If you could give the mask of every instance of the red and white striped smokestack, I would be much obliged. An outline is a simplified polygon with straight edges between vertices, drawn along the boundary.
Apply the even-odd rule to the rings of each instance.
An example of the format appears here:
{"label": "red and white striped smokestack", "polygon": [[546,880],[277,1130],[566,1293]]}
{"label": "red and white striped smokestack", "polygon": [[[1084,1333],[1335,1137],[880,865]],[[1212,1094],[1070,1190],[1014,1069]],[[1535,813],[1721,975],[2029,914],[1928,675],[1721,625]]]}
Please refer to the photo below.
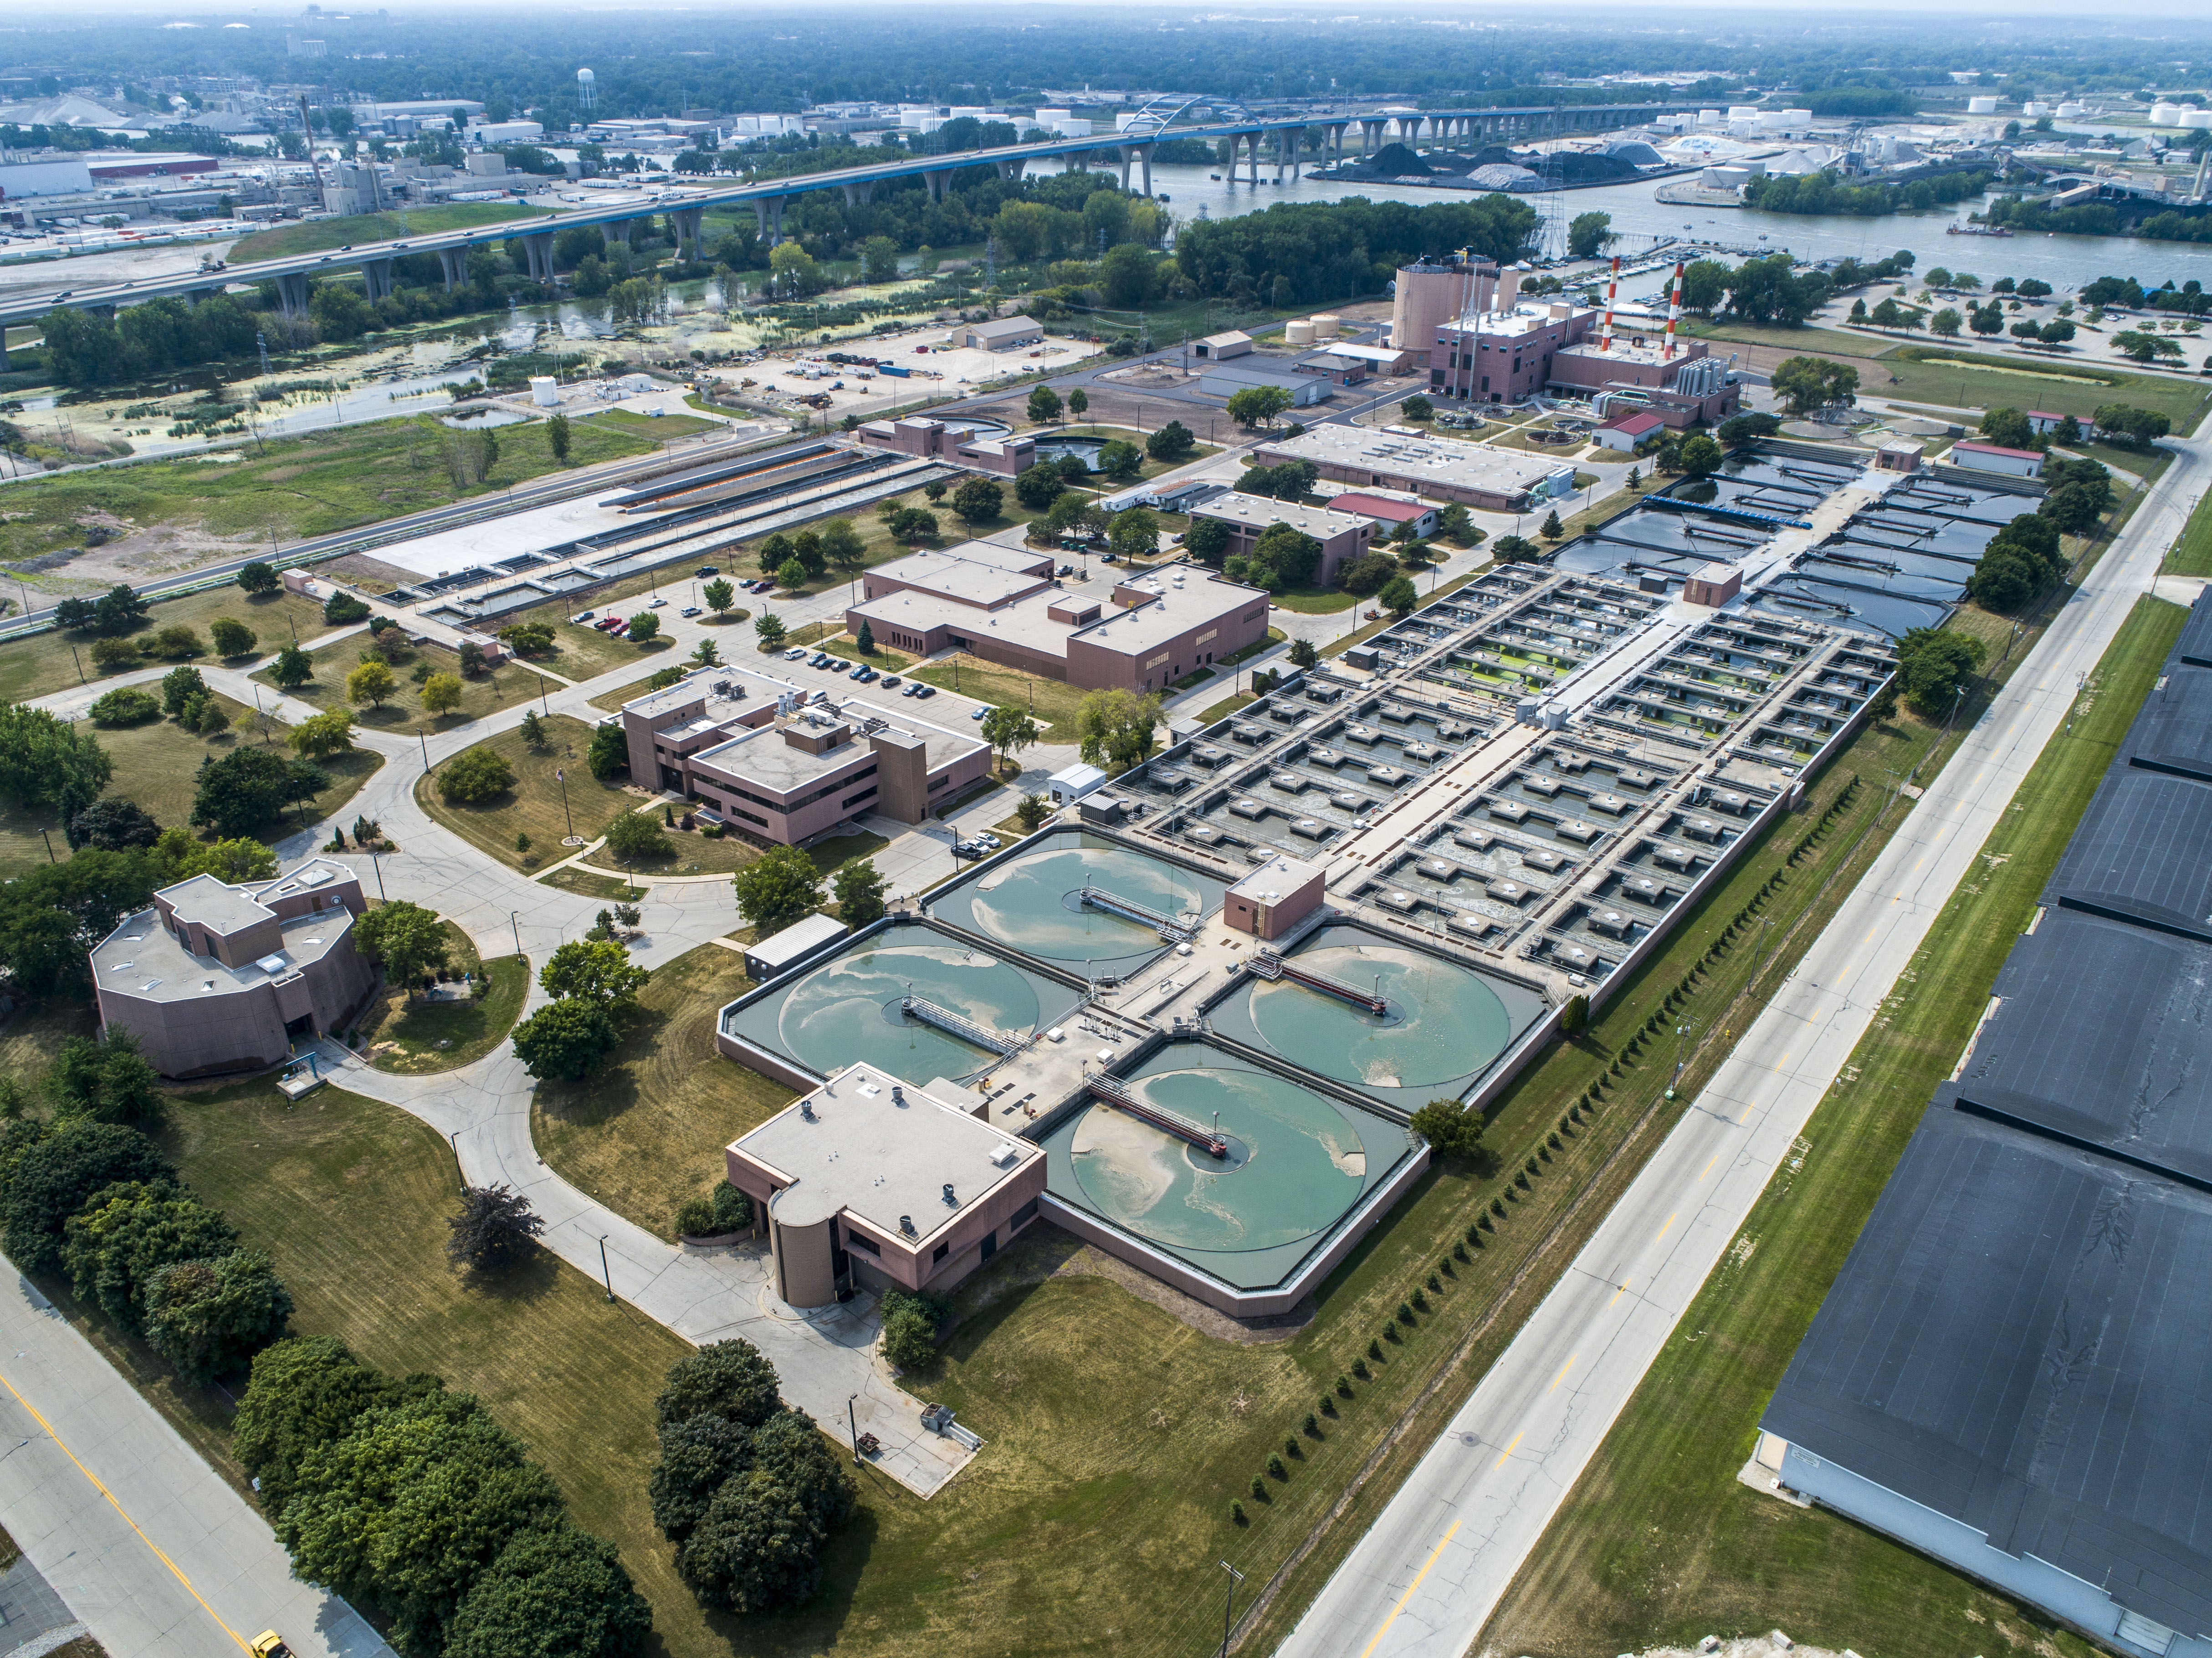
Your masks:
{"label": "red and white striped smokestack", "polygon": [[1613,314],[1620,259],[1619,256],[1612,258],[1601,325],[1601,351],[1609,351],[1613,343]]}
{"label": "red and white striped smokestack", "polygon": [[1681,306],[1681,295],[1686,261],[1677,260],[1673,279],[1662,361],[1671,361],[1674,354],[1677,328]]}

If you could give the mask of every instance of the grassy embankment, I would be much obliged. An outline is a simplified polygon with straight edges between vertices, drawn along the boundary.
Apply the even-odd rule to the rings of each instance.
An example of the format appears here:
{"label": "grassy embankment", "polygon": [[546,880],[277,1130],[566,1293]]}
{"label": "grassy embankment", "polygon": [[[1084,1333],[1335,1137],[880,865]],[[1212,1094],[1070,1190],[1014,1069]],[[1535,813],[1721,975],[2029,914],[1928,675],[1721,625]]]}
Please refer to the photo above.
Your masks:
{"label": "grassy embankment", "polygon": [[[8,520],[0,523],[0,562],[18,562],[84,543],[86,529],[97,524],[120,536],[159,530],[191,537],[199,556],[210,560],[252,556],[273,545],[336,532],[471,498],[500,494],[514,484],[562,469],[548,449],[543,423],[533,422],[499,428],[500,459],[483,481],[458,486],[444,460],[445,440],[458,434],[426,415],[337,428],[232,450],[243,458],[220,465],[200,456],[58,473],[7,489]],[[633,430],[605,415],[573,422],[570,468],[649,452],[669,435],[670,421],[636,422]],[[109,584],[71,578],[66,566],[29,577],[34,605],[75,592],[95,592]]]}
{"label": "grassy embankment", "polygon": [[[383,644],[374,644],[365,631],[354,633],[312,653],[313,677],[283,693],[323,709],[349,708],[359,726],[404,734],[420,730],[441,732],[520,703],[542,700],[554,686],[527,663],[508,662],[462,679],[462,699],[458,711],[432,715],[421,706],[421,688],[430,674],[459,672],[459,658],[454,651],[432,647],[411,647],[400,641],[400,634],[387,629]],[[373,647],[390,665],[396,683],[380,703],[354,703],[348,695],[347,679]],[[562,656],[557,648],[539,660],[556,672]],[[270,672],[265,668],[252,674],[255,681],[276,688]]]}
{"label": "grassy embankment", "polygon": [[2083,1654],[2092,1648],[1922,1555],[1828,1511],[1799,1509],[1737,1484],[1735,1475],[1753,1451],[1758,1419],[1938,1084],[1949,1073],[1983,1010],[1990,987],[2183,622],[2179,606],[2141,599],[2082,693],[2070,731],[2054,736],[2026,779],[2005,823],[1990,836],[1977,877],[1956,891],[1807,1128],[1790,1171],[1767,1189],[1743,1226],[1739,1244],[1700,1292],[1494,1616],[1486,1634],[1494,1649],[1561,1658],[1752,1634],[1778,1625],[1800,1640],[1881,1658],[1962,1658],[1991,1651]]}
{"label": "grassy embankment", "polygon": [[[256,597],[228,584],[152,604],[145,621],[125,637],[142,641],[160,629],[175,625],[191,626],[206,644],[210,623],[225,616],[242,623],[258,635],[256,651],[271,652],[296,639],[312,640],[325,630],[319,603],[286,592]],[[174,665],[154,657],[106,671],[92,662],[91,648],[98,635],[48,629],[0,644],[0,700],[21,701],[146,669],[165,669]],[[223,665],[211,653],[189,659],[197,666]]]}
{"label": "grassy embankment", "polygon": [[547,210],[498,203],[447,203],[385,212],[288,225],[250,234],[233,245],[226,258],[232,264],[290,257],[434,234],[491,224],[523,222],[546,216]]}
{"label": "grassy embankment", "polygon": [[[507,759],[517,780],[513,788],[483,805],[448,804],[437,790],[435,774],[416,784],[416,797],[432,817],[497,861],[527,871],[558,862],[573,852],[561,842],[571,832],[588,841],[597,839],[617,814],[643,803],[617,783],[604,783],[593,777],[584,760],[592,732],[583,722],[565,715],[551,715],[542,721],[548,742],[532,750],[517,729],[497,733],[475,747],[489,749]],[[516,847],[517,835],[527,834],[532,843],[526,851]]]}

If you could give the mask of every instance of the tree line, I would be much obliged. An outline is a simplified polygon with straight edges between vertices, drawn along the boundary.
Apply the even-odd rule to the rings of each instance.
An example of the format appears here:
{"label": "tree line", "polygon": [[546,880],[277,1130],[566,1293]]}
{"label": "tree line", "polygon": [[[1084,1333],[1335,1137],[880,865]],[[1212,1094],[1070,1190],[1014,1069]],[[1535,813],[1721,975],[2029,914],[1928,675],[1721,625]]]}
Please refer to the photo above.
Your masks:
{"label": "tree line", "polygon": [[1282,307],[1382,291],[1400,266],[1422,257],[1442,258],[1466,248],[1480,257],[1510,264],[1524,255],[1539,226],[1538,214],[1528,203],[1499,192],[1473,199],[1417,206],[1355,197],[1332,203],[1281,203],[1260,213],[1186,223],[1178,231],[1175,263],[1198,295]]}

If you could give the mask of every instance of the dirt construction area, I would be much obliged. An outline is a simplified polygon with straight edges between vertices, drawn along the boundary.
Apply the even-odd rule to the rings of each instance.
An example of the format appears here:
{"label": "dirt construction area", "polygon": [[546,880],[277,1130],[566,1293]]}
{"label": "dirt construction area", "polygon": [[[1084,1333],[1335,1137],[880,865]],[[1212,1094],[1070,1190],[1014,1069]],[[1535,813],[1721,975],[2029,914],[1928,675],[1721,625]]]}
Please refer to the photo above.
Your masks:
{"label": "dirt construction area", "polygon": [[[752,363],[719,369],[702,377],[702,382],[726,394],[796,411],[802,398],[826,396],[832,421],[850,414],[866,417],[926,399],[963,397],[976,386],[1026,373],[1060,373],[1091,360],[1097,349],[1088,343],[1049,336],[1038,347],[1000,351],[947,345],[951,329],[934,325],[820,345],[779,349]],[[873,364],[889,361],[910,371],[904,376],[884,374]],[[830,353],[872,358],[871,363],[832,362]]]}

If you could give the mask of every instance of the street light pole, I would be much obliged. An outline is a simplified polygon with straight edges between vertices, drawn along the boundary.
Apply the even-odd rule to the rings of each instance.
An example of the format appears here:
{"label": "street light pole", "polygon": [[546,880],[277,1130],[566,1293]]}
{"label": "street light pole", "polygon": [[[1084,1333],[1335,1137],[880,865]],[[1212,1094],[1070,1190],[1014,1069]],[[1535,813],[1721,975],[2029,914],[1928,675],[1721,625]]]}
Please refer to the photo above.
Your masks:
{"label": "street light pole", "polygon": [[605,1245],[607,1235],[601,1235],[599,1240],[603,1267],[603,1278],[606,1286],[606,1298],[609,1303],[614,1303],[616,1297],[611,1287],[611,1271],[609,1267]]}
{"label": "street light pole", "polygon": [[854,1461],[857,1467],[862,1461],[859,1442],[854,1403],[857,1399],[857,1394],[848,1395],[848,1431],[853,1443]]}
{"label": "street light pole", "polygon": [[418,740],[421,745],[424,775],[428,776],[430,769],[427,754],[427,739],[426,733],[422,728],[418,728]]}
{"label": "street light pole", "polygon": [[511,927],[513,929],[518,963],[523,959],[523,952],[520,944],[518,912],[510,911]]}
{"label": "street light pole", "polygon": [[1243,1580],[1244,1575],[1224,1560],[1218,1563],[1229,1577],[1227,1597],[1224,1606],[1224,1634],[1220,1651],[1221,1658],[1227,1658],[1228,1648],[1232,1628],[1234,1593],[1237,1588]]}

